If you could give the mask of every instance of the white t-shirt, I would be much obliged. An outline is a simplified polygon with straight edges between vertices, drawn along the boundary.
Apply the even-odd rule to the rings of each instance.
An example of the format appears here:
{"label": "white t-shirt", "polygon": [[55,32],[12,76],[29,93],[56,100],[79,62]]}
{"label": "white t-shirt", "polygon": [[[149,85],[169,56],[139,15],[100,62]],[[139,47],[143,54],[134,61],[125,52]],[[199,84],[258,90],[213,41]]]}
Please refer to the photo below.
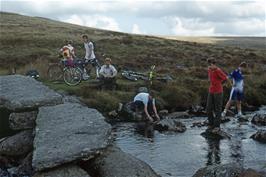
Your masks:
{"label": "white t-shirt", "polygon": [[96,58],[94,52],[94,46],[92,42],[87,42],[89,43],[84,43],[84,45],[86,52],[85,59],[90,59],[88,60],[92,59],[95,59]]}
{"label": "white t-shirt", "polygon": [[148,105],[149,98],[149,94],[147,93],[141,93],[137,94],[134,98],[134,103],[135,101],[139,101],[143,102],[144,105]]}
{"label": "white t-shirt", "polygon": [[100,70],[99,73],[99,74],[104,76],[105,77],[113,77],[117,75],[117,71],[113,65],[109,65],[109,67],[106,66],[108,65],[103,65]]}

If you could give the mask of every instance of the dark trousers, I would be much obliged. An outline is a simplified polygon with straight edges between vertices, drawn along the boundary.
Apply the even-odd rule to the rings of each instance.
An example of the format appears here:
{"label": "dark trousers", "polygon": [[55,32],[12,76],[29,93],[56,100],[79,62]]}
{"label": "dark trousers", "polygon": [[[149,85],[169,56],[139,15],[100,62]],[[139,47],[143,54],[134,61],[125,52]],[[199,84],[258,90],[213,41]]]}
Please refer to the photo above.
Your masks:
{"label": "dark trousers", "polygon": [[209,124],[209,126],[216,127],[220,127],[220,122],[222,109],[223,97],[223,93],[210,93],[208,94],[207,103],[207,113]]}
{"label": "dark trousers", "polygon": [[101,84],[100,82],[101,89],[108,89],[112,90],[116,88],[116,78],[110,78],[100,77],[100,80]]}

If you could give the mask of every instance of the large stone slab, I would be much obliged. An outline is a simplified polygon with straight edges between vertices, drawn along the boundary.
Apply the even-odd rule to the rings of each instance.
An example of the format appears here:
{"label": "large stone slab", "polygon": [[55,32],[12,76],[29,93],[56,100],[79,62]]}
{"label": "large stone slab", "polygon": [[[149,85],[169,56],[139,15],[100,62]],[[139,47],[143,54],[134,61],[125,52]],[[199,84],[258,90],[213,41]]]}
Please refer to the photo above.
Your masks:
{"label": "large stone slab", "polygon": [[34,149],[32,166],[35,170],[39,171],[47,168],[51,168],[59,165],[84,158],[90,159],[96,155],[99,151],[107,146],[110,138],[111,126],[103,120],[104,118],[97,110],[88,108],[76,103],[66,103],[61,105],[44,107],[39,108],[39,111],[36,122],[36,133],[34,141]]}
{"label": "large stone slab", "polygon": [[36,108],[41,106],[54,105],[62,103],[62,96],[54,91],[45,86],[41,83],[30,77],[23,76],[19,75],[9,75],[7,76],[0,76],[0,105],[10,110],[19,110],[23,109]]}
{"label": "large stone slab", "polygon": [[45,172],[36,173],[33,177],[89,177],[89,175],[83,170],[77,166],[73,165],[65,165],[67,166],[60,167],[56,169],[47,171]]}

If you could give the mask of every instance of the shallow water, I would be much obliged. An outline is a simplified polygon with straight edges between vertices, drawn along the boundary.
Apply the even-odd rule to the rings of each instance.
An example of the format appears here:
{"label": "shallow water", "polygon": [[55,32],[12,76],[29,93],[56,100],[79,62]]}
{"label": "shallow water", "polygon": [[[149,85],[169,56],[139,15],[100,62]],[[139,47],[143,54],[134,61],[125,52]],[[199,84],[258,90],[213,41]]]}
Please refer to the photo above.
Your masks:
{"label": "shallow water", "polygon": [[154,142],[150,142],[141,135],[135,132],[134,123],[119,123],[114,126],[114,134],[116,138],[116,143],[123,151],[127,152],[149,164],[157,173],[164,177],[174,176],[175,177],[191,177],[199,168],[214,164],[222,164],[234,162],[244,165],[242,166],[261,170],[261,169],[266,167],[266,145],[257,142],[249,138],[254,133],[259,129],[263,129],[263,127],[258,127],[249,123],[241,124],[234,120],[224,124],[221,126],[224,130],[232,135],[231,140],[223,140],[217,141],[204,139],[200,134],[205,131],[206,127],[197,128],[199,127],[190,128],[192,122],[207,119],[198,117],[199,118],[187,119],[180,119],[187,127],[187,131],[183,133],[160,133],[155,130]]}

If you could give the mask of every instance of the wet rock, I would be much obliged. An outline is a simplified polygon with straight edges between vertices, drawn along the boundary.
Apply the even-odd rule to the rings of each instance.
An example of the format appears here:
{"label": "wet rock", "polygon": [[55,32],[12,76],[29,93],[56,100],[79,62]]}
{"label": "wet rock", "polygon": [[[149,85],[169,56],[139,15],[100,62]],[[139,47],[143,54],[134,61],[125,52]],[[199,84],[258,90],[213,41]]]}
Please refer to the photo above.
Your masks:
{"label": "wet rock", "polygon": [[194,177],[238,177],[240,173],[241,174],[244,169],[236,164],[226,164],[222,165],[215,165],[202,168],[197,171],[193,176]]}
{"label": "wet rock", "polygon": [[10,114],[9,118],[9,122],[10,128],[14,130],[18,130],[33,129],[35,126],[35,122],[37,115],[37,111],[31,111],[31,112],[13,113]]}
{"label": "wet rock", "polygon": [[33,160],[32,164],[34,169],[38,171],[48,168],[50,168],[79,159],[84,158],[91,159],[102,149],[108,145],[110,138],[111,126],[103,120],[104,118],[97,110],[88,108],[78,104],[72,103],[67,103],[55,106],[40,107],[36,122],[36,135],[34,141],[34,147]]}
{"label": "wet rock", "polygon": [[200,106],[196,105],[198,106],[194,106],[190,108],[189,113],[189,114],[193,114],[195,116],[205,116],[206,115],[206,111],[204,107]]}
{"label": "wet rock", "polygon": [[266,130],[260,130],[258,131],[254,134],[251,136],[251,138],[257,141],[264,143],[266,143]]}
{"label": "wet rock", "polygon": [[0,155],[15,156],[25,155],[26,154],[32,150],[33,142],[33,138],[34,138],[33,134],[31,130],[27,130],[19,133],[6,139],[0,143]]}
{"label": "wet rock", "polygon": [[0,167],[0,177],[11,177],[7,170]]}
{"label": "wet rock", "polygon": [[202,136],[206,138],[215,139],[230,139],[231,137],[231,135],[220,129],[207,129],[205,132],[201,133]]}
{"label": "wet rock", "polygon": [[174,112],[168,115],[167,118],[170,119],[177,119],[186,118],[190,118],[191,117],[187,111],[183,112]]}
{"label": "wet rock", "polygon": [[266,113],[265,112],[259,113],[260,112],[256,113],[253,117],[251,122],[256,125],[266,126]]}
{"label": "wet rock", "polygon": [[82,169],[75,165],[68,165],[60,167],[59,168],[43,172],[36,173],[33,177],[89,177],[89,175]]}
{"label": "wet rock", "polygon": [[230,121],[231,120],[230,117],[226,116],[225,117],[221,117],[221,123],[225,123]]}
{"label": "wet rock", "polygon": [[238,121],[241,122],[248,122],[249,120],[248,116],[240,116],[242,117],[238,117]]}
{"label": "wet rock", "polygon": [[158,123],[155,125],[154,129],[160,131],[170,131],[181,132],[185,132],[186,130],[186,126],[181,122],[176,120],[170,119],[164,119],[162,120]]}
{"label": "wet rock", "polygon": [[165,117],[169,114],[168,110],[160,110],[158,113],[160,117]]}
{"label": "wet rock", "polygon": [[19,75],[10,75],[6,76],[0,76],[1,89],[0,96],[0,105],[1,105],[10,110],[19,110],[31,108],[35,108],[46,105],[54,105],[62,103],[62,96],[41,83],[30,77],[23,76]]}
{"label": "wet rock", "polygon": [[201,121],[193,122],[191,127],[199,127],[208,126],[208,121],[207,120],[205,121]]}
{"label": "wet rock", "polygon": [[89,162],[85,165],[85,169],[89,171],[94,171],[91,173],[95,173],[102,177],[157,177],[160,175],[157,175],[149,165],[142,161],[129,154],[124,152],[119,148],[114,146],[110,146],[103,154],[96,158],[93,162]]}

